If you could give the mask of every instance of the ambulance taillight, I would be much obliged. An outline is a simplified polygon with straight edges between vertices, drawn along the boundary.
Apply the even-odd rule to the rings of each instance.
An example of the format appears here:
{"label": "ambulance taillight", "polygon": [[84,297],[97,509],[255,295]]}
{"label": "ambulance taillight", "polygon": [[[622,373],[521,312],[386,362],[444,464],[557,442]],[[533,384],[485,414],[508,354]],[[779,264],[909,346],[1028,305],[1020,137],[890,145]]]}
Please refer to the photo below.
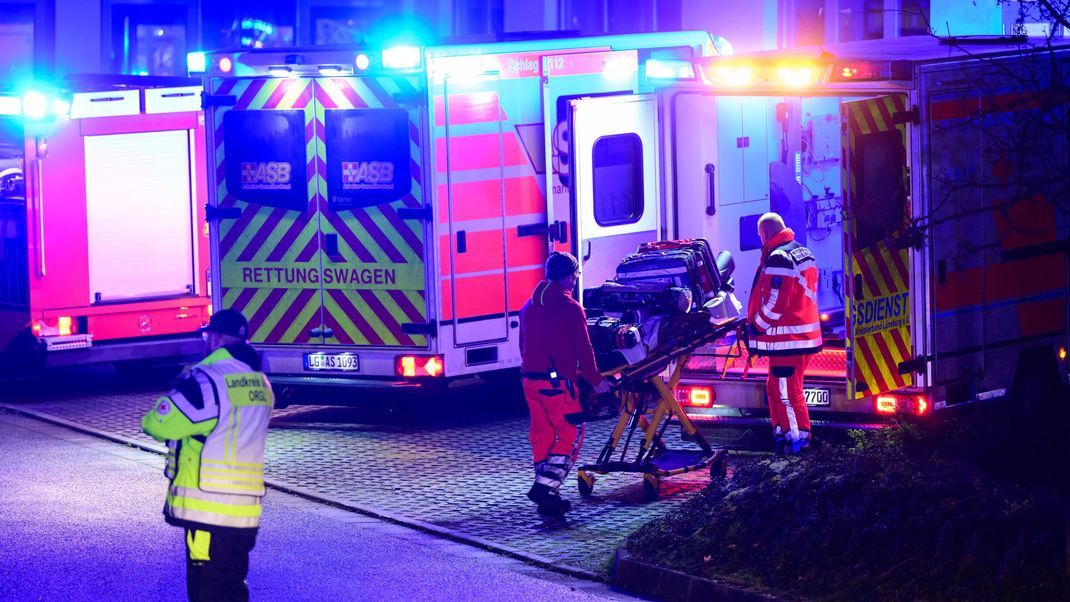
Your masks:
{"label": "ambulance taillight", "polygon": [[878,395],[875,401],[875,409],[877,413],[883,415],[910,414],[921,416],[928,415],[931,411],[932,406],[927,396],[923,395]]}
{"label": "ambulance taillight", "polygon": [[443,375],[444,371],[443,357],[441,355],[423,356],[406,355],[397,357],[395,363],[395,372],[397,376],[407,378],[430,377],[438,377]]}
{"label": "ambulance taillight", "polygon": [[680,385],[675,388],[674,395],[677,400],[682,406],[700,408],[708,408],[712,407],[715,395],[711,387],[703,386],[696,386]]}

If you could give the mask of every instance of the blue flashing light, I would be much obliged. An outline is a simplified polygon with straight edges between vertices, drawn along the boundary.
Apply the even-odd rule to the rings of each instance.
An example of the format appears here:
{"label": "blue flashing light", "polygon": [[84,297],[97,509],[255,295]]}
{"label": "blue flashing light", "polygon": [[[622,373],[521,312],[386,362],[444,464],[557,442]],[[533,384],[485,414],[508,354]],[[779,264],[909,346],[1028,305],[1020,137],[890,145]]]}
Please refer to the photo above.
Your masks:
{"label": "blue flashing light", "polygon": [[16,96],[0,96],[0,115],[12,115],[17,116],[22,114],[22,99]]}
{"label": "blue flashing light", "polygon": [[23,95],[22,102],[22,113],[26,118],[35,120],[44,118],[48,116],[49,104],[48,99],[43,93],[36,91],[29,91]]}
{"label": "blue flashing light", "polygon": [[205,52],[189,52],[186,58],[188,73],[205,73],[207,66],[207,58]]}
{"label": "blue flashing light", "polygon": [[689,61],[679,60],[668,60],[648,59],[645,64],[646,68],[645,70],[647,79],[694,79],[695,75],[694,67]]}
{"label": "blue flashing light", "polygon": [[413,69],[420,66],[421,58],[421,51],[419,47],[413,46],[394,46],[396,47],[387,48],[382,51],[382,63],[384,68],[391,69]]}

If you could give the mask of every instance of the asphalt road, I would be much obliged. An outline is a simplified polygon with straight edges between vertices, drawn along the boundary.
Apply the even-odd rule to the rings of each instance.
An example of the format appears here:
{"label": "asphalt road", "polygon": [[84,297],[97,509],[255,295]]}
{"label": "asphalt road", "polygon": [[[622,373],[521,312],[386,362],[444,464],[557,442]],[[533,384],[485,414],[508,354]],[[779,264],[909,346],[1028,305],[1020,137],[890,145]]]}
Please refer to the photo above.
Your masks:
{"label": "asphalt road", "polygon": [[[161,457],[0,410],[0,600],[184,600],[184,548],[181,531],[164,523],[160,512],[165,491]],[[251,559],[250,586],[254,600],[568,600],[631,599],[598,583],[576,579],[488,552],[357,514],[271,490],[265,499],[263,525]]]}

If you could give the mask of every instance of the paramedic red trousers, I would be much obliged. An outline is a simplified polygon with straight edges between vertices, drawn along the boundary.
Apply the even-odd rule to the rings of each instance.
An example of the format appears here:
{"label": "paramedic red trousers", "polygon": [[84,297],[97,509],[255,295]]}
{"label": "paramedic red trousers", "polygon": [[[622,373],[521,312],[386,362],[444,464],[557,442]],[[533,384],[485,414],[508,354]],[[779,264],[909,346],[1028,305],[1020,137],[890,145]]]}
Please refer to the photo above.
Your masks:
{"label": "paramedic red trousers", "polygon": [[769,373],[767,381],[767,395],[772,423],[775,436],[784,436],[788,441],[793,443],[809,439],[811,427],[803,389],[803,376],[809,362],[810,355],[797,355],[793,356],[769,356]]}
{"label": "paramedic red trousers", "polygon": [[529,408],[531,420],[529,436],[532,448],[536,482],[546,486],[556,493],[577,457],[583,440],[584,428],[568,422],[565,415],[582,412],[581,407],[575,393],[560,380],[555,387],[551,381],[523,378],[523,385],[525,397]]}

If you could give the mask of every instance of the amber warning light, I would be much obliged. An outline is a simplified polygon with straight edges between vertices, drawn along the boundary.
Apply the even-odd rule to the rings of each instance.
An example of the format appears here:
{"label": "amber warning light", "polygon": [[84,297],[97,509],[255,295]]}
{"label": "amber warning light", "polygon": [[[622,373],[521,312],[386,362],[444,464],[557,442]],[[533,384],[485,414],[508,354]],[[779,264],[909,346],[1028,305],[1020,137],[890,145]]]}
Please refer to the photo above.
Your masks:
{"label": "amber warning light", "polygon": [[417,356],[407,355],[397,357],[395,364],[395,371],[397,376],[409,378],[420,377],[438,377],[444,374],[444,367],[443,360],[441,355],[426,356]]}

